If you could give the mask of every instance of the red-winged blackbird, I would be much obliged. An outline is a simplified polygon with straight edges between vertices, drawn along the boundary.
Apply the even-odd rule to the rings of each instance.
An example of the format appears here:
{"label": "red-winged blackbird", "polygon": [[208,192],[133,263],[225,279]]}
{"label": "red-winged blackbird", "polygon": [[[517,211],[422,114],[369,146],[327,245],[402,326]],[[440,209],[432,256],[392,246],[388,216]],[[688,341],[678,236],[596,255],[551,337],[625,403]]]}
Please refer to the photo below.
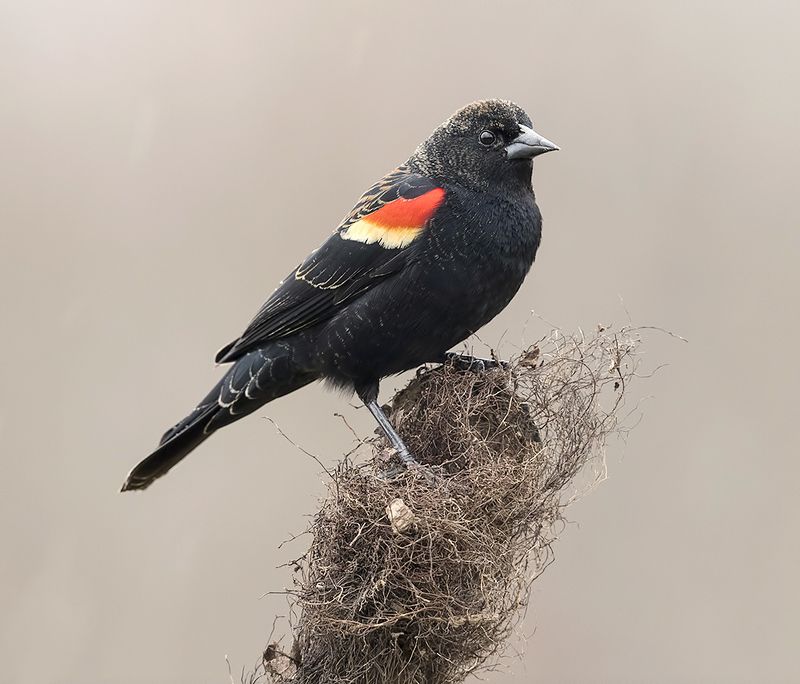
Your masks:
{"label": "red-winged blackbird", "polygon": [[534,132],[528,115],[515,104],[497,99],[468,104],[435,130],[406,162],[369,189],[333,234],[277,287],[242,335],[217,353],[216,362],[234,364],[191,414],[165,433],[158,448],[132,470],[121,490],[145,489],[218,429],[250,413],[270,401],[319,379],[358,393],[406,464],[414,461],[377,404],[379,379],[426,363],[446,361],[448,350],[485,325],[509,303],[532,265],[540,241],[541,219],[531,184],[532,158],[559,147]]}

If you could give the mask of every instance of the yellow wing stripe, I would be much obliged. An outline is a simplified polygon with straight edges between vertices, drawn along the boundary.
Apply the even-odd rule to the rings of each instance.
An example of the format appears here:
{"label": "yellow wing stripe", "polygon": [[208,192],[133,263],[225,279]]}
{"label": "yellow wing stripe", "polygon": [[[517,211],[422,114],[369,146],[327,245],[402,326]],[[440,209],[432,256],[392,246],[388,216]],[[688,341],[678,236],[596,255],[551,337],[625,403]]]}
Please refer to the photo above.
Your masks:
{"label": "yellow wing stripe", "polygon": [[359,241],[366,244],[379,243],[386,248],[401,248],[411,243],[419,234],[425,226],[400,226],[386,227],[371,222],[365,217],[353,223],[339,234],[343,239]]}

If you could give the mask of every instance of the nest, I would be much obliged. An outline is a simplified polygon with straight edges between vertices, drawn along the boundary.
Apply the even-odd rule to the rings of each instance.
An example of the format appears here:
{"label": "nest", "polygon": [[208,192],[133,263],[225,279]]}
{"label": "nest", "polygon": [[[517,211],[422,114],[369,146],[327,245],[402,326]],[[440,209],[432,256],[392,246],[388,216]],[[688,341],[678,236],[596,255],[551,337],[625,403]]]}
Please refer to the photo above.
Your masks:
{"label": "nest", "polygon": [[332,475],[328,494],[310,527],[311,549],[296,564],[295,589],[291,592],[295,621],[292,647],[271,643],[250,683],[337,684],[353,683],[444,684],[463,681],[471,672],[493,665],[525,611],[531,583],[551,560],[551,545],[575,476],[590,461],[603,467],[603,446],[608,435],[616,430],[626,382],[635,372],[636,331],[609,332],[600,327],[590,338],[557,334],[524,351],[506,367],[478,372],[458,370],[448,365],[420,370],[410,384],[395,396],[386,412],[418,461],[425,465],[387,478],[386,471],[397,470],[392,452],[381,438],[371,440],[372,458],[361,464],[346,458]]}

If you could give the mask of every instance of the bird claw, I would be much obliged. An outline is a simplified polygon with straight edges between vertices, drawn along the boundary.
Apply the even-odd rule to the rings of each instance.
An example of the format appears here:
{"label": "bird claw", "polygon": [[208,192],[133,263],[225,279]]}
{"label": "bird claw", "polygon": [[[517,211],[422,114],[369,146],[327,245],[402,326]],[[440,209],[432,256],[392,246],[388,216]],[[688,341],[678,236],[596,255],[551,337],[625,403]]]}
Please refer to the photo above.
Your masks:
{"label": "bird claw", "polygon": [[500,368],[506,371],[509,367],[509,362],[496,359],[489,359],[471,356],[452,352],[445,354],[445,363],[452,365],[455,369],[463,371],[482,372],[487,370]]}
{"label": "bird claw", "polygon": [[389,482],[397,479],[408,473],[413,473],[424,481],[429,486],[434,486],[441,480],[430,466],[422,465],[407,453],[402,455],[398,450],[393,453],[401,458],[401,463],[388,464],[384,467],[379,469],[377,474],[380,480]]}
{"label": "bird claw", "polygon": [[441,480],[441,479],[430,466],[421,465],[415,461],[413,465],[407,465],[406,468],[424,481],[427,486],[432,487],[436,486]]}

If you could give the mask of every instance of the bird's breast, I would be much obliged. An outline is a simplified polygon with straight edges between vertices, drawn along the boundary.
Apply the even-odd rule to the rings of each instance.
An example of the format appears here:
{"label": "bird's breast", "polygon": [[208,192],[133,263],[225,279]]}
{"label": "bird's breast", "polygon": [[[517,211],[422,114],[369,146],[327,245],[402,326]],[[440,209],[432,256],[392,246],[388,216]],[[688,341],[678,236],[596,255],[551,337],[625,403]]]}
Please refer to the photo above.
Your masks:
{"label": "bird's breast", "polygon": [[430,230],[431,248],[429,252],[433,273],[438,268],[449,282],[444,289],[464,293],[471,293],[474,297],[487,299],[487,304],[491,305],[503,300],[504,307],[522,283],[534,260],[541,238],[541,217],[532,193],[523,196],[482,193],[473,193],[471,197],[463,198],[454,193],[453,202],[438,215]]}

